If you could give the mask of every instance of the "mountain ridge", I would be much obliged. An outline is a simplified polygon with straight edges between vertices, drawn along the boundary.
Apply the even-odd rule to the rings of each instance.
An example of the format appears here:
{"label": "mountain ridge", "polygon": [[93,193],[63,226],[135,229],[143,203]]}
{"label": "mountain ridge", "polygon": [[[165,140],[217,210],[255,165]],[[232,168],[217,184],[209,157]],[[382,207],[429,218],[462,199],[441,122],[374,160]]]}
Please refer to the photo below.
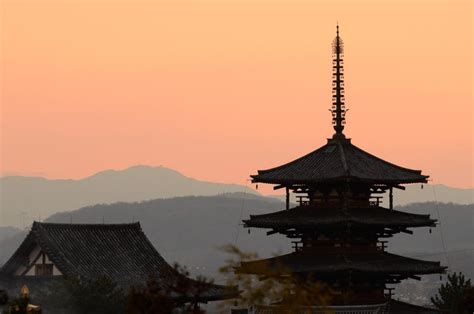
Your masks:
{"label": "mountain ridge", "polygon": [[[86,206],[98,204],[110,204],[118,202],[135,202],[154,199],[196,195],[216,195],[228,192],[243,192],[258,195],[262,194],[244,185],[203,181],[185,175],[176,170],[162,166],[135,165],[121,170],[107,169],[80,179],[50,179],[39,176],[10,176],[0,177],[0,226],[10,226],[24,228],[34,220],[40,220],[58,212],[69,211]],[[428,185],[424,184],[422,189],[420,185],[408,185],[405,191],[395,189],[394,194],[395,205],[405,205],[410,203],[436,201],[445,203],[468,204],[474,203],[474,189],[459,189],[441,185]],[[277,195],[268,195],[283,200],[285,196]],[[386,198],[382,204],[389,204]],[[292,202],[297,201],[292,198]]]}
{"label": "mountain ridge", "polygon": [[156,167],[139,165],[120,170],[105,170],[81,179],[49,179],[41,177],[9,176],[0,178],[0,226],[11,226],[23,228],[34,220],[40,220],[57,212],[68,211],[94,204],[108,204],[118,202],[134,202],[153,199],[193,195],[215,195],[227,192],[243,192],[253,194],[259,193],[243,185],[227,183],[220,183],[198,180],[184,175],[176,170],[160,166]]}

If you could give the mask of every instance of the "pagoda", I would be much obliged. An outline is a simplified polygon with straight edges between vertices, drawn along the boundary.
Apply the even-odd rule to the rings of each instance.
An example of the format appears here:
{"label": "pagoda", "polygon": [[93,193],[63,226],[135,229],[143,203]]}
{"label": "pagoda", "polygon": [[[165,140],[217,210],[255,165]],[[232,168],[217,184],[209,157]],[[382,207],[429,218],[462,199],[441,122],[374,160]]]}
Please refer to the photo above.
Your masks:
{"label": "pagoda", "polygon": [[[386,239],[400,232],[412,234],[411,227],[435,227],[436,221],[429,216],[402,212],[393,208],[393,189],[405,190],[404,184],[426,183],[428,177],[419,170],[408,169],[385,161],[357,147],[344,135],[345,117],[343,43],[337,26],[337,34],[332,44],[333,59],[332,104],[332,122],[335,132],[325,145],[296,160],[268,170],[259,170],[257,174],[251,176],[253,183],[275,184],[274,189],[284,189],[286,193],[286,209],[264,215],[250,215],[249,219],[243,221],[246,228],[268,228],[268,235],[279,233],[293,240],[293,252],[280,256],[242,263],[235,271],[242,273],[262,275],[259,270],[273,271],[279,276],[293,275],[300,280],[315,280],[325,283],[333,293],[331,308],[334,313],[434,313],[438,312],[391,299],[391,289],[386,285],[399,283],[408,278],[419,279],[419,275],[443,273],[446,269],[438,263],[404,257],[387,252]],[[290,209],[290,192],[296,196],[298,205]],[[271,306],[262,307],[262,313],[272,313]],[[382,206],[383,198],[388,193],[388,206]],[[316,304],[312,313],[318,313]]]}

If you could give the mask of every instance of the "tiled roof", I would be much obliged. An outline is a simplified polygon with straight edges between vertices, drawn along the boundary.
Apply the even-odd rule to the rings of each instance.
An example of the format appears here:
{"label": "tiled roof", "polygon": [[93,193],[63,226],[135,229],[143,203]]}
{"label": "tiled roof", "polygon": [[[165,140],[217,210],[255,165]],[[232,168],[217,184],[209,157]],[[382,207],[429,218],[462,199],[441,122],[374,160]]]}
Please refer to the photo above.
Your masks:
{"label": "tiled roof", "polygon": [[[369,303],[346,305],[313,306],[309,307],[305,306],[301,306],[301,312],[305,311],[312,313],[322,313],[326,312],[337,313],[379,313],[402,314],[431,314],[448,313],[443,311],[431,308],[415,305],[392,299],[391,299],[384,303]],[[273,313],[277,313],[282,303],[276,303],[271,305],[254,305],[254,311],[256,314]],[[246,308],[244,313],[233,309],[232,314],[248,313]]]}
{"label": "tiled roof", "polygon": [[250,219],[244,220],[243,221],[247,227],[268,228],[309,228],[332,225],[344,225],[349,223],[356,225],[382,227],[408,227],[435,226],[436,220],[430,219],[429,215],[412,214],[379,207],[350,209],[346,211],[330,209],[313,208],[309,206],[299,206],[288,210],[284,210],[267,214],[257,215],[250,215]]}
{"label": "tiled roof", "polygon": [[300,251],[276,257],[260,260],[242,263],[237,272],[253,274],[260,274],[264,271],[277,274],[300,273],[312,273],[316,275],[340,272],[353,272],[393,275],[403,275],[407,276],[416,275],[438,273],[444,272],[445,267],[440,266],[440,262],[432,262],[419,260],[400,256],[381,251],[367,252],[343,252],[336,253],[305,251]]}
{"label": "tiled roof", "polygon": [[[177,271],[165,261],[153,246],[142,230],[139,223],[123,224],[63,224],[34,222],[32,229],[18,249],[0,270],[0,274],[10,276],[24,261],[33,248],[38,244],[64,276],[79,276],[85,278],[94,278],[105,276],[123,285],[143,283],[152,275],[160,279],[160,282],[172,284],[178,275]],[[206,300],[219,299],[225,292],[222,286],[212,285],[203,296]]]}
{"label": "tiled roof", "polygon": [[395,165],[370,154],[352,144],[349,139],[330,139],[327,144],[316,150],[300,158],[281,166],[266,170],[259,170],[257,175],[252,175],[253,182],[269,183],[276,184],[303,184],[334,180],[335,181],[346,179],[354,179],[366,182],[385,184],[414,183],[421,183],[426,182],[428,176],[422,175],[420,170],[413,170]]}

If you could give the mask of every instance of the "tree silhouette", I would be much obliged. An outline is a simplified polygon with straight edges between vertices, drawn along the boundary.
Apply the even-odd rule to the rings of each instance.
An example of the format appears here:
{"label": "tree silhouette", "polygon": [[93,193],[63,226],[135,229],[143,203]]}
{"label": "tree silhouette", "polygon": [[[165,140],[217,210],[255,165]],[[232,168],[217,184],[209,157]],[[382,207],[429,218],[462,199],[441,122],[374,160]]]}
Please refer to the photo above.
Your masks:
{"label": "tree silhouette", "polygon": [[137,286],[132,287],[128,293],[125,308],[125,314],[146,314],[150,313],[161,314],[167,314],[176,309],[182,309],[185,313],[200,314],[205,313],[199,307],[199,302],[202,293],[206,292],[210,287],[213,282],[203,277],[199,277],[195,280],[190,279],[188,270],[175,262],[174,267],[176,272],[174,278],[164,280],[151,276],[145,285]]}
{"label": "tree silhouette", "polygon": [[[446,310],[452,313],[462,314],[466,313],[470,313],[467,309],[473,304],[469,305],[469,291],[472,294],[472,288],[471,281],[470,279],[466,280],[465,276],[461,272],[448,275],[448,279],[446,283],[442,284],[438,291],[438,294],[431,298],[431,302],[438,308],[442,310]],[[472,295],[471,294],[470,298],[472,302]]]}
{"label": "tree silhouette", "polygon": [[[236,272],[242,262],[254,260],[258,258],[256,253],[243,252],[237,247],[233,245],[227,245],[221,249],[232,256],[220,270],[220,272],[228,277],[227,283],[229,287],[238,287],[240,291],[240,297],[231,301],[227,302],[226,306],[250,306],[257,305],[264,306],[278,303],[278,307],[272,310],[280,313],[312,313],[311,306],[320,306],[323,308],[328,305],[331,300],[331,290],[324,284],[309,276],[304,278],[292,275],[281,265],[274,267],[268,267],[268,265],[261,264],[251,271],[260,275],[252,275]],[[327,308],[323,313],[334,313]],[[280,274],[287,274],[283,276]]]}

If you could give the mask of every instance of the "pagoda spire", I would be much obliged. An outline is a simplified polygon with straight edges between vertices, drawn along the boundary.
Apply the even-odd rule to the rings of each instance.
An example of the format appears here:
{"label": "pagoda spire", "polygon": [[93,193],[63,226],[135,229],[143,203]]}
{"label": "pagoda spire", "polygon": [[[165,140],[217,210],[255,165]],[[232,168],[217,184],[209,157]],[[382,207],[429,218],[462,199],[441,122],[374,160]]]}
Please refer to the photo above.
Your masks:
{"label": "pagoda spire", "polygon": [[331,110],[332,114],[332,123],[337,135],[342,135],[345,123],[345,114],[346,112],[344,98],[344,90],[343,57],[343,42],[339,35],[339,25],[337,25],[337,30],[336,37],[333,41],[332,45],[333,59],[333,70],[332,93],[332,106]]}

